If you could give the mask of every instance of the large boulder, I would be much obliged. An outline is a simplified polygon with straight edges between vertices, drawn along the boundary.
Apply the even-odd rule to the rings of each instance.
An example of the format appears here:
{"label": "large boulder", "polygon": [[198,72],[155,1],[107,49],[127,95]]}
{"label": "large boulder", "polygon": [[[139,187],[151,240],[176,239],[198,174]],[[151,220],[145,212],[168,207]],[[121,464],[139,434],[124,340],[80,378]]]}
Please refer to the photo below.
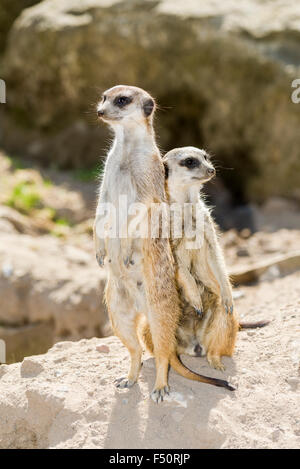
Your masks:
{"label": "large boulder", "polygon": [[264,201],[269,195],[299,197],[300,173],[300,118],[299,107],[291,101],[291,84],[300,63],[299,42],[300,7],[292,0],[267,2],[252,0],[238,4],[229,1],[200,3],[194,0],[160,1],[78,0],[46,0],[23,12],[12,28],[4,60],[4,75],[8,86],[6,107],[2,106],[3,140],[7,149],[62,167],[93,165],[107,146],[107,129],[96,125],[94,104],[103,90],[117,83],[133,84],[146,88],[156,97],[162,109],[158,116],[157,128],[160,146],[165,150],[181,145],[205,146],[215,155],[219,163],[221,176],[235,198],[240,201]]}
{"label": "large boulder", "polygon": [[145,356],[139,382],[131,389],[116,390],[114,380],[126,374],[129,363],[128,352],[118,339],[114,337],[57,343],[47,354],[23,359],[22,363],[0,366],[0,448],[162,448],[199,448],[203,449],[230,448],[300,448],[299,403],[299,287],[300,272],[255,286],[243,287],[244,295],[237,302],[241,316],[246,315],[246,320],[270,319],[271,323],[265,328],[240,332],[234,358],[223,358],[226,369],[225,373],[209,368],[205,357],[183,357],[184,364],[202,374],[228,379],[236,388],[235,392],[184,379],[171,369],[169,378],[170,394],[162,404],[158,405],[148,399],[156,378],[154,359]]}
{"label": "large boulder", "polygon": [[[14,353],[16,359],[29,354],[43,353],[38,336],[35,332],[37,325],[45,324],[44,339],[44,344],[52,345],[56,341],[62,338],[74,340],[84,337],[102,337],[110,333],[107,315],[103,302],[103,294],[105,283],[105,274],[99,269],[92,252],[83,250],[74,245],[65,243],[52,236],[37,237],[12,233],[2,233],[0,237],[0,294],[1,298],[0,311],[0,338],[11,338],[16,347],[12,352],[8,351],[11,357]],[[26,337],[31,337],[30,349],[26,345],[28,341]],[[20,342],[20,348],[15,344]],[[33,326],[31,329],[25,326]]]}
{"label": "large boulder", "polygon": [[41,0],[1,0],[0,7],[0,53],[4,49],[8,32],[14,21],[21,12],[22,10],[35,4]]}

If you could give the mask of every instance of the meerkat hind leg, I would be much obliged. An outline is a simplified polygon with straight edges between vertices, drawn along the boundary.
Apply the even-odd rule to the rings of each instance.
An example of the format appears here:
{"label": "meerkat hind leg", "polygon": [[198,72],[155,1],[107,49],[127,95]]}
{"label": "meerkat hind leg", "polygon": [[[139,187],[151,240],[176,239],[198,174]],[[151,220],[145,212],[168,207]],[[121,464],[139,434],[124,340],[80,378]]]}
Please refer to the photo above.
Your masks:
{"label": "meerkat hind leg", "polygon": [[[139,315],[133,311],[130,302],[126,302],[126,299],[122,293],[118,294],[114,289],[108,289],[110,290],[108,294],[110,301],[107,301],[110,316],[114,332],[118,336],[130,353],[130,366],[128,376],[120,378],[115,381],[116,386],[120,388],[131,387],[137,382],[141,368],[142,348],[137,333],[137,326]],[[123,313],[112,311],[111,306],[116,310],[116,306],[120,308],[121,304],[123,307]],[[126,307],[124,309],[124,303]]]}
{"label": "meerkat hind leg", "polygon": [[159,403],[163,401],[164,396],[169,394],[169,387],[167,383],[168,381],[168,375],[169,361],[168,357],[164,357],[162,356],[156,355],[155,359],[156,363],[156,379],[154,388],[150,395],[152,400],[157,403]]}
{"label": "meerkat hind leg", "polygon": [[139,375],[141,367],[142,349],[139,343],[134,344],[132,339],[130,342],[118,333],[119,338],[120,338],[129,351],[130,355],[130,361],[131,359],[129,371],[127,377],[122,377],[115,380],[116,387],[121,388],[129,388],[133,386],[137,382]]}
{"label": "meerkat hind leg", "polygon": [[124,344],[128,349],[130,353],[130,358],[131,360],[129,372],[127,377],[122,377],[115,380],[116,387],[121,388],[130,388],[136,383],[138,379],[141,366],[142,350],[140,346],[135,349],[131,348],[125,341],[121,339]]}
{"label": "meerkat hind leg", "polygon": [[210,366],[211,366],[216,369],[223,371],[225,371],[225,367],[221,360],[221,358],[219,354],[215,354],[211,352],[208,352],[207,355],[207,360]]}

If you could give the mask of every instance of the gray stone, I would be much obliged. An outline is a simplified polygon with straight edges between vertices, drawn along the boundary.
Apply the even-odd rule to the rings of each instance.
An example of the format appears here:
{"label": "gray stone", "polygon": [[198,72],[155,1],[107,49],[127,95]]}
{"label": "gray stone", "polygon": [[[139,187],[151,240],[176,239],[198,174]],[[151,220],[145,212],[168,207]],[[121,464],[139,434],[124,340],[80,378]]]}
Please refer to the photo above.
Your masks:
{"label": "gray stone", "polygon": [[175,146],[190,144],[209,147],[224,167],[233,167],[235,172],[219,171],[226,185],[232,191],[252,201],[263,201],[271,195],[299,197],[300,162],[298,152],[300,144],[300,120],[299,107],[291,102],[291,85],[300,64],[299,41],[299,5],[291,0],[286,1],[260,2],[252,0],[237,3],[208,1],[204,4],[194,0],[157,1],[77,0],[46,0],[22,13],[11,30],[4,58],[4,77],[10,85],[8,101],[3,112],[3,135],[5,147],[12,152],[19,153],[62,167],[78,167],[95,164],[107,147],[107,128],[96,126],[95,107],[90,104],[96,102],[103,90],[117,83],[126,83],[140,86],[150,91],[167,112],[160,113],[157,127],[161,146],[167,150]]}

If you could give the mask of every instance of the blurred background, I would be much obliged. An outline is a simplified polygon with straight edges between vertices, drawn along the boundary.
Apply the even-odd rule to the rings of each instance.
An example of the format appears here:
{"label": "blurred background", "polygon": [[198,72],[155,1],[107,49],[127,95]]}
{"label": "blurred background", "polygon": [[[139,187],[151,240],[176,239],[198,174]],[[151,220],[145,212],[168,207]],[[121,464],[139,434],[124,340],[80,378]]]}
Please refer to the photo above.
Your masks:
{"label": "blurred background", "polygon": [[[300,231],[300,105],[292,102],[292,81],[300,76],[300,4],[292,0],[222,0],[124,0],[0,0],[0,78],[6,81],[6,104],[0,104],[0,337],[6,339],[9,361],[19,361],[26,355],[45,352],[56,340],[70,340],[111,334],[102,300],[105,278],[94,260],[92,237],[92,224],[96,201],[97,179],[112,138],[106,127],[98,123],[95,110],[97,101],[104,90],[117,84],[135,85],[144,88],[155,97],[159,105],[155,125],[159,147],[163,153],[177,146],[191,145],[204,148],[212,154],[218,177],[206,187],[207,199],[214,207],[214,215],[223,231],[222,240],[230,273],[236,273],[236,282],[268,280],[281,275],[283,264],[285,273],[299,267]],[[257,266],[264,264],[258,275]]]}

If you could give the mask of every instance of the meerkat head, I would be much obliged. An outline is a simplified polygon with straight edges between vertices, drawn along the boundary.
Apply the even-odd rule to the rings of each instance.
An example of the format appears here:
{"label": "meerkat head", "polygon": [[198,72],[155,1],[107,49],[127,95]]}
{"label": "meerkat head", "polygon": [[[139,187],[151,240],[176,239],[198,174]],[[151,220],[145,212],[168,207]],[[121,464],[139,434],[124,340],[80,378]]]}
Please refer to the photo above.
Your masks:
{"label": "meerkat head", "polygon": [[192,185],[201,187],[202,184],[208,181],[215,176],[215,170],[210,160],[210,157],[206,151],[193,147],[183,147],[181,148],[177,148],[170,151],[165,155],[163,159],[165,167],[166,178],[168,179],[168,183],[175,187],[191,186]]}
{"label": "meerkat head", "polygon": [[98,117],[109,124],[113,127],[117,125],[139,125],[151,122],[155,109],[155,101],[147,92],[142,89],[131,86],[119,85],[105,91],[102,96],[102,98],[97,107],[97,111]]}

